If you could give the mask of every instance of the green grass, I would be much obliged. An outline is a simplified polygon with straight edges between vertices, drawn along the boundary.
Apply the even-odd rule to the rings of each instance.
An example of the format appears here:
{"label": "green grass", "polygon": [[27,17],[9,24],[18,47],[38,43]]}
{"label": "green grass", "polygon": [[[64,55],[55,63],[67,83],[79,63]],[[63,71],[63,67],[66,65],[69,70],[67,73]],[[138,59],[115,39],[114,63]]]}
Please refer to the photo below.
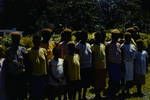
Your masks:
{"label": "green grass", "polygon": [[[133,97],[125,99],[126,100],[150,100],[150,69],[149,67],[149,71],[146,76],[146,83],[143,87],[143,91],[145,95],[145,96],[141,98],[137,97]],[[95,97],[94,93],[93,93],[89,91],[93,88],[92,87],[88,89],[87,99],[90,100],[94,100],[94,95]],[[136,91],[135,85],[133,88],[132,87],[130,92],[135,93]],[[54,99],[57,100],[58,100],[58,98]],[[150,65],[149,66],[150,68]],[[77,99],[76,98],[76,100],[77,100]],[[117,100],[118,100],[118,99],[117,98]]]}
{"label": "green grass", "polygon": [[[143,91],[145,95],[143,98],[131,98],[126,100],[150,100],[150,71],[148,74],[147,72],[146,79],[146,83],[143,87]],[[136,91],[135,87],[133,87],[132,90],[134,93]],[[149,67],[150,67],[150,66],[149,65]]]}
{"label": "green grass", "polygon": [[[150,69],[149,67],[149,71],[146,76],[146,83],[147,84],[143,85],[143,91],[145,95],[145,96],[141,98],[139,97],[133,97],[125,99],[127,100],[150,100]],[[88,91],[88,93],[87,97],[91,99],[88,100],[95,100],[93,99],[95,95],[92,93]],[[133,93],[137,92],[136,91],[136,87],[134,86],[135,87],[131,88],[130,92]],[[150,68],[150,65],[149,66]],[[90,89],[89,88],[89,90],[90,90]]]}

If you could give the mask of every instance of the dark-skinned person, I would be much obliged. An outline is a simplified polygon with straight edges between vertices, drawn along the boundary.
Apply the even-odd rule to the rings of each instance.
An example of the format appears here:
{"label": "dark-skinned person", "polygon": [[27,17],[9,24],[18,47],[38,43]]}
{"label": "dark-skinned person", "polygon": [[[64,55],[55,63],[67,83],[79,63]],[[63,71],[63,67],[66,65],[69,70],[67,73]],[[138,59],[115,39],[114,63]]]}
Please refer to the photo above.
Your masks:
{"label": "dark-skinned person", "polygon": [[131,43],[131,33],[127,32],[125,34],[125,41],[121,48],[122,52],[123,61],[124,65],[125,73],[124,72],[125,87],[125,93],[128,97],[130,93],[129,90],[131,87],[133,83],[134,77],[134,62],[136,49],[135,45]]}
{"label": "dark-skinned person", "polygon": [[80,37],[81,31],[78,31],[74,33],[75,39],[75,43],[78,43],[80,41]]}
{"label": "dark-skinned person", "polygon": [[81,40],[76,44],[76,48],[78,53],[80,57],[80,65],[81,81],[81,91],[83,88],[83,92],[82,92],[83,94],[81,96],[82,99],[86,99],[87,92],[87,88],[89,88],[92,82],[92,74],[93,70],[92,65],[92,52],[90,44],[87,42],[88,37],[88,33],[86,31],[82,31],[80,37]]}
{"label": "dark-skinned person", "polygon": [[106,32],[105,28],[103,27],[101,27],[100,31],[102,39],[101,37],[101,40],[104,45],[105,44]]}
{"label": "dark-skinned person", "polygon": [[65,75],[68,85],[68,92],[69,100],[76,100],[76,96],[78,96],[75,94],[79,93],[79,89],[80,89],[79,85],[81,77],[80,76],[80,64],[79,60],[80,60],[78,53],[77,55],[76,52],[75,43],[74,42],[70,42],[67,44],[68,50],[68,54],[65,56],[64,61],[64,69]]}
{"label": "dark-skinned person", "polygon": [[53,50],[53,55],[54,55],[53,59],[49,62],[48,75],[49,79],[48,77],[48,88],[47,86],[48,91],[49,92],[47,92],[49,96],[49,100],[55,100],[55,99],[57,96],[59,100],[61,100],[63,94],[65,93],[62,93],[66,91],[64,91],[65,89],[66,81],[64,73],[64,59],[62,59],[60,55],[61,51],[61,49],[60,48],[56,46]]}
{"label": "dark-skinned person", "polygon": [[94,36],[95,36],[94,41],[94,45],[93,43],[91,50],[92,48],[92,65],[94,68],[94,77],[93,75],[94,80],[94,84],[95,96],[96,94],[95,99],[97,100],[101,99],[101,97],[100,92],[101,92],[105,89],[106,85],[106,58],[105,49],[105,45],[102,43],[104,43],[103,39],[104,41],[103,37],[104,38],[100,32],[96,32]]}
{"label": "dark-skinned person", "polygon": [[135,57],[135,61],[134,65],[135,63],[134,71],[135,69],[135,74],[133,75],[135,75],[134,79],[135,77],[135,82],[137,90],[137,91],[136,95],[140,97],[143,97],[144,95],[142,89],[142,85],[146,84],[145,83],[146,68],[148,67],[148,54],[146,50],[144,50],[144,44],[142,39],[139,39],[136,41],[137,45],[137,51]]}
{"label": "dark-skinned person", "polygon": [[5,78],[5,82],[6,92],[7,100],[15,100],[19,99],[20,100],[24,100],[26,97],[25,89],[26,87],[25,76],[26,68],[25,63],[27,51],[25,48],[19,45],[20,44],[21,34],[18,32],[12,32],[11,34],[10,32],[12,42],[11,43],[10,47],[8,47],[6,51],[6,55],[4,63],[4,68]]}
{"label": "dark-skinned person", "polygon": [[72,34],[72,30],[68,28],[65,28],[61,33],[61,40],[59,44],[59,46],[61,50],[61,58],[64,58],[67,53],[68,53],[67,48],[67,44],[70,40],[71,41]]}
{"label": "dark-skinned person", "polygon": [[48,63],[47,58],[47,52],[45,48],[40,47],[41,42],[42,40],[40,35],[39,34],[35,34],[34,36],[33,34],[33,47],[28,50],[28,60],[30,68],[31,80],[31,97],[30,95],[31,100],[42,100],[44,99],[44,95],[47,79],[47,66],[48,68],[47,64],[48,66],[47,61]]}
{"label": "dark-skinned person", "polygon": [[47,58],[49,62],[53,57],[53,55],[52,51],[55,46],[55,45],[54,41],[52,41],[50,40],[53,34],[53,30],[48,28],[43,28],[43,29],[39,31],[39,33],[42,37],[41,47],[46,49],[47,51]]}
{"label": "dark-skinned person", "polygon": [[[67,43],[70,41],[71,41],[72,35],[72,30],[70,28],[66,28],[62,30],[64,31],[61,32],[61,39],[59,45],[60,50],[61,48],[61,50],[60,56],[63,60],[65,57],[68,53]],[[67,98],[67,90],[66,93],[64,95],[64,99],[66,100]],[[67,86],[66,87],[67,89]]]}
{"label": "dark-skinned person", "polygon": [[[47,65],[48,63],[49,62],[53,59],[53,51],[52,51],[55,46],[55,42],[51,40],[51,38],[53,34],[53,30],[49,28],[44,28],[40,30],[39,33],[41,36],[42,40],[40,45],[41,47],[46,49],[47,53],[47,58],[46,56],[47,60]],[[45,88],[45,90],[45,96],[47,97],[46,93],[47,95],[46,90]],[[47,77],[47,82],[48,80],[48,75]]]}
{"label": "dark-skinned person", "polygon": [[135,28],[131,27],[129,28],[128,29],[127,27],[126,32],[129,32],[130,33],[132,38],[131,39],[131,43],[135,45],[136,47],[136,42],[135,42],[138,38],[137,37],[139,36],[137,36]]}
{"label": "dark-skinned person", "polygon": [[135,25],[133,26],[134,30],[134,36],[133,36],[135,40],[137,40],[141,38],[140,35],[140,28],[137,26]]}
{"label": "dark-skinned person", "polygon": [[108,94],[108,98],[112,99],[116,99],[114,98],[118,95],[116,95],[120,89],[121,82],[121,78],[122,72],[121,74],[122,60],[122,56],[120,46],[121,48],[120,42],[119,44],[118,40],[120,33],[120,31],[118,29],[115,29],[111,30],[111,36],[112,40],[111,41],[107,43],[106,48],[106,66],[108,71],[109,81]]}

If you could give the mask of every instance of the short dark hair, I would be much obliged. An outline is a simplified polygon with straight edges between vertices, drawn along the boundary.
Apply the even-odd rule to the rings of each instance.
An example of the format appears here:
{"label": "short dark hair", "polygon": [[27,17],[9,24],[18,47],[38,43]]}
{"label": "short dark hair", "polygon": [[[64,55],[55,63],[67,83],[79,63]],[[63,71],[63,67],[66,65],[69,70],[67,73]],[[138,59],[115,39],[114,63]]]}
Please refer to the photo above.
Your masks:
{"label": "short dark hair", "polygon": [[99,31],[94,34],[94,38],[97,42],[97,40],[101,42],[103,37],[101,33]]}
{"label": "short dark hair", "polygon": [[18,32],[11,32],[10,34],[12,39],[20,39],[21,38],[21,34]]}
{"label": "short dark hair", "polygon": [[61,49],[57,46],[53,48],[53,52],[52,50],[54,57],[57,53],[60,57],[61,53]]}
{"label": "short dark hair", "polygon": [[88,38],[88,32],[84,30],[82,30],[80,36],[82,37],[79,39],[83,40],[82,39]]}
{"label": "short dark hair", "polygon": [[144,45],[143,40],[142,39],[138,39],[137,41],[136,39],[136,44],[139,45]]}
{"label": "short dark hair", "polygon": [[132,27],[129,28],[128,29],[127,27],[126,32],[133,33],[135,32],[135,29]]}
{"label": "short dark hair", "polygon": [[131,37],[131,33],[127,32],[125,32],[125,37]]}
{"label": "short dark hair", "polygon": [[140,29],[138,26],[133,26],[133,28],[136,29],[134,30],[138,32]]}
{"label": "short dark hair", "polygon": [[111,34],[116,34],[117,35],[121,33],[119,29],[112,29],[111,32]]}
{"label": "short dark hair", "polygon": [[68,44],[67,42],[68,54],[72,54],[75,53],[76,49],[75,47],[75,43],[73,42],[69,42]]}
{"label": "short dark hair", "polygon": [[75,43],[71,42],[70,41],[67,45],[68,49],[75,49]]}
{"label": "short dark hair", "polygon": [[38,32],[42,35],[40,36],[46,36],[51,37],[52,35],[52,31],[53,33],[52,29],[48,28],[44,28]]}
{"label": "short dark hair", "polygon": [[32,40],[32,41],[36,42],[37,41],[41,41],[42,40],[41,35],[37,34],[34,34]]}
{"label": "short dark hair", "polygon": [[72,30],[67,28],[68,29],[64,29],[61,33],[61,41],[66,40],[70,38],[71,39],[72,34]]}
{"label": "short dark hair", "polygon": [[94,36],[94,37],[101,38],[102,35],[99,31],[95,33]]}

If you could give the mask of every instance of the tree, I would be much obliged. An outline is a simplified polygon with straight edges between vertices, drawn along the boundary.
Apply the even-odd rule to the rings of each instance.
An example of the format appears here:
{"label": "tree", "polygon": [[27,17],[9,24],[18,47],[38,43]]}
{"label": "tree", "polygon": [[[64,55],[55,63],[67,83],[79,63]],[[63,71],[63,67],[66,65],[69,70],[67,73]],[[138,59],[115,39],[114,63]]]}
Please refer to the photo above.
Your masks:
{"label": "tree", "polygon": [[92,31],[99,30],[102,25],[108,29],[115,27],[128,27],[134,24],[135,24],[141,27],[144,27],[149,25],[150,21],[149,17],[150,17],[149,0],[142,0],[144,1],[138,0],[6,0],[6,7],[2,25],[4,26],[11,27],[16,27],[20,29],[29,31],[32,30],[37,30],[43,27],[48,27],[50,23],[54,24],[55,25],[61,24],[64,26],[71,27],[74,29],[80,29],[84,28],[90,31]]}
{"label": "tree", "polygon": [[[65,1],[53,0],[53,1],[51,0],[47,9],[49,20],[50,18],[50,22],[58,24],[60,23],[64,25],[65,26],[70,26],[76,29],[85,28],[89,30],[91,30],[95,29],[95,25],[98,24],[99,20],[99,10],[97,5],[96,4],[96,3],[91,0],[63,0]],[[60,2],[55,2],[58,1]]]}

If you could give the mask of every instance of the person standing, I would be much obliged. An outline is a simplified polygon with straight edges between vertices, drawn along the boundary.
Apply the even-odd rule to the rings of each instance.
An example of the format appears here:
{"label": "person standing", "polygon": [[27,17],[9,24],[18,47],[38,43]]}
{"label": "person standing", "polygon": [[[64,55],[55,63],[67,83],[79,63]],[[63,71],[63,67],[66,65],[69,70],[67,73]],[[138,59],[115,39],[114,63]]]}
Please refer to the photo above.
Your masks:
{"label": "person standing", "polygon": [[66,28],[62,31],[61,36],[61,40],[59,44],[59,46],[61,50],[61,58],[64,58],[68,53],[67,44],[70,40],[71,42],[72,34],[72,30],[67,28]]}
{"label": "person standing", "polygon": [[18,32],[12,32],[11,34],[10,32],[11,36],[12,42],[10,47],[7,49],[6,54],[6,58],[4,62],[5,80],[6,91],[7,99],[10,100],[15,100],[19,99],[20,100],[24,100],[25,97],[26,99],[25,86],[26,85],[25,78],[26,66],[25,62],[26,58],[25,60],[25,55],[27,54],[27,50],[24,47],[20,46],[19,45],[21,37],[21,34]]}
{"label": "person standing", "polygon": [[145,83],[146,68],[148,67],[148,55],[147,51],[144,50],[144,45],[142,40],[140,39],[139,39],[136,41],[137,45],[137,51],[135,57],[135,68],[134,66],[135,70],[135,75],[134,73],[135,77],[135,81],[137,90],[137,96],[141,96],[140,97],[144,96],[144,95],[142,91],[142,85],[146,84]]}
{"label": "person standing", "polygon": [[108,43],[107,42],[106,49],[106,65],[108,70],[109,80],[108,94],[109,98],[113,98],[113,100],[115,96],[116,98],[116,92],[117,94],[120,89],[121,81],[121,77],[122,73],[121,71],[122,67],[121,69],[122,65],[122,53],[120,47],[121,49],[121,46],[119,42],[118,44],[118,40],[120,33],[121,32],[117,29],[113,29],[111,32],[111,36],[112,40]]}
{"label": "person standing", "polygon": [[56,47],[53,49],[53,55],[54,55],[53,59],[49,62],[48,75],[48,93],[47,91],[49,98],[49,100],[55,100],[55,99],[57,96],[59,100],[61,100],[61,97],[64,92],[65,92],[65,88],[64,88],[66,84],[66,79],[64,73],[64,59],[60,58],[60,52],[61,54],[60,48]]}
{"label": "person standing", "polygon": [[[61,33],[61,39],[59,45],[60,50],[61,48],[61,54],[60,55],[62,56],[60,56],[63,60],[65,57],[68,53],[67,43],[71,41],[72,35],[72,30],[68,28],[65,28]],[[67,90],[65,94],[64,92],[64,99],[66,100],[67,98]]]}
{"label": "person standing", "polygon": [[34,100],[42,100],[44,99],[44,95],[47,79],[46,81],[47,77],[47,69],[48,65],[47,62],[48,64],[47,57],[47,53],[46,49],[45,49],[41,47],[40,48],[41,40],[41,36],[37,34],[36,33],[33,37],[33,44],[34,46],[28,50],[28,60],[30,68],[31,78],[31,99]]}
{"label": "person standing", "polygon": [[125,42],[122,46],[121,48],[122,50],[123,60],[125,72],[124,77],[126,86],[124,87],[126,87],[126,91],[124,91],[128,94],[127,95],[129,94],[129,90],[131,87],[133,83],[134,77],[134,62],[136,49],[135,45],[131,43],[131,34],[129,33],[125,33]]}
{"label": "person standing", "polygon": [[81,40],[76,44],[76,48],[78,53],[79,53],[80,59],[80,64],[81,80],[81,88],[83,88],[83,93],[82,98],[85,99],[86,99],[87,88],[90,87],[90,86],[92,82],[92,74],[93,76],[92,71],[93,71],[92,66],[92,52],[91,47],[89,43],[87,43],[88,35],[89,34],[85,31],[82,31],[80,37]]}
{"label": "person standing", "polygon": [[68,90],[69,100],[76,100],[76,93],[79,92],[79,85],[78,87],[81,78],[80,75],[80,68],[79,55],[74,52],[76,52],[75,45],[74,43],[70,42],[67,44],[68,49],[68,53],[65,57],[64,62],[64,66],[65,76],[67,80],[68,86]]}
{"label": "person standing", "polygon": [[53,58],[53,54],[52,51],[55,46],[55,45],[54,41],[50,41],[51,36],[52,38],[53,33],[52,29],[47,28],[43,28],[40,32],[39,30],[39,35],[40,33],[42,37],[41,46],[41,47],[46,49],[47,51],[47,60],[49,61]]}
{"label": "person standing", "polygon": [[91,50],[92,48],[92,65],[94,69],[94,78],[93,76],[94,80],[94,84],[95,96],[96,94],[95,99],[99,100],[101,98],[100,93],[101,92],[105,89],[106,85],[106,58],[105,49],[105,45],[102,43],[104,43],[103,39],[104,41],[103,37],[104,38],[100,32],[96,32],[95,34],[95,38],[94,41],[95,39],[94,45],[93,43]]}

